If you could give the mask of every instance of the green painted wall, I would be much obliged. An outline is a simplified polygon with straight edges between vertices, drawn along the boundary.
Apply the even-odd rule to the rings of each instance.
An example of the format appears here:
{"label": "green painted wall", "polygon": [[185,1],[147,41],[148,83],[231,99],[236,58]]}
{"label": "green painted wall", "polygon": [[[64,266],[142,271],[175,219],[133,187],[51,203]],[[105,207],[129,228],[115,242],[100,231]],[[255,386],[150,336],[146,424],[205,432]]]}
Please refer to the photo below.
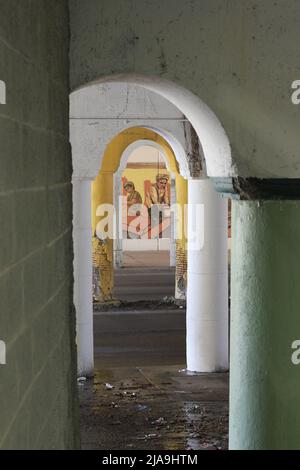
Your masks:
{"label": "green painted wall", "polygon": [[299,38],[300,4],[299,0],[135,0],[70,0],[71,26],[71,89],[100,77],[118,73],[134,73],[162,77],[177,82],[196,94],[210,106],[222,123],[231,143],[233,159],[240,176],[273,177],[300,177],[299,149],[300,145],[299,123],[300,117],[300,108],[291,103],[291,83],[300,77]]}
{"label": "green painted wall", "polygon": [[71,160],[68,132],[68,77],[69,73],[68,54],[69,33],[68,26],[68,3],[63,0],[0,0],[0,79],[7,83],[7,105],[0,105],[0,213],[1,226],[0,237],[0,339],[7,343],[7,365],[0,365],[0,449],[29,449],[73,448],[78,446],[75,339],[75,317],[72,305],[72,267]]}
{"label": "green painted wall", "polygon": [[300,365],[293,365],[291,361],[292,350],[291,345],[294,340],[300,339],[300,291],[299,287],[300,273],[300,202],[294,201],[244,202],[233,201],[233,210],[232,225],[233,229],[231,315],[230,410],[230,448],[235,449],[300,449]]}

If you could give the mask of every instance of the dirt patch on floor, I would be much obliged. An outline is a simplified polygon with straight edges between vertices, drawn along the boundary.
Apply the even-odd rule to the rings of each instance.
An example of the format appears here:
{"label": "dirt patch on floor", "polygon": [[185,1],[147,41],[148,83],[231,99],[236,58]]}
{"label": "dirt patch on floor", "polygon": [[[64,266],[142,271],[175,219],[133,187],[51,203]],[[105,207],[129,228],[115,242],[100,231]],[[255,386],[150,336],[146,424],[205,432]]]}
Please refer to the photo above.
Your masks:
{"label": "dirt patch on floor", "polygon": [[172,367],[145,367],[147,368],[113,369],[98,372],[93,380],[79,381],[82,440],[82,449],[91,449],[122,450],[126,449],[147,450],[228,449],[228,374],[201,374],[189,375],[185,371]]}
{"label": "dirt patch on floor", "polygon": [[185,310],[186,306],[186,302],[183,300],[176,299],[173,297],[165,297],[160,300],[151,300],[129,301],[114,300],[105,302],[93,302],[94,310],[99,312],[116,311],[123,310],[127,311],[136,310],[166,310],[183,309]]}

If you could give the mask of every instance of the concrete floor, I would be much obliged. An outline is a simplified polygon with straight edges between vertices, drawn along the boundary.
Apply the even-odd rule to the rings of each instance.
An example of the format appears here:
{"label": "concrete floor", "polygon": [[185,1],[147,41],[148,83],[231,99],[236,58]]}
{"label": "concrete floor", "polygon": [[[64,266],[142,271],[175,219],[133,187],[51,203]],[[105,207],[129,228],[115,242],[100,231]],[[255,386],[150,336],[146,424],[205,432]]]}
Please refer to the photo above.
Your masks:
{"label": "concrete floor", "polygon": [[113,295],[115,299],[128,301],[151,300],[158,300],[167,297],[175,296],[175,268],[171,267],[138,267],[127,267],[115,269],[114,274],[114,286]]}
{"label": "concrete floor", "polygon": [[159,267],[163,266],[167,267],[170,266],[170,251],[123,251],[123,257],[122,261],[124,267]]}
{"label": "concrete floor", "polygon": [[190,375],[183,371],[185,359],[185,311],[180,309],[167,310],[161,307],[142,311],[136,310],[119,310],[115,312],[97,312],[94,316],[95,340],[95,361],[96,369],[94,379],[78,383],[81,407],[81,436],[83,449],[101,449],[112,450],[139,449],[144,450],[223,449],[227,449],[228,417],[228,374],[206,374]]}
{"label": "concrete floor", "polygon": [[116,312],[95,312],[94,317],[94,338],[95,364],[97,371],[112,367],[126,367],[159,366],[177,364],[183,364],[185,360],[185,311],[180,309],[166,310],[162,309],[142,310],[120,310]]}

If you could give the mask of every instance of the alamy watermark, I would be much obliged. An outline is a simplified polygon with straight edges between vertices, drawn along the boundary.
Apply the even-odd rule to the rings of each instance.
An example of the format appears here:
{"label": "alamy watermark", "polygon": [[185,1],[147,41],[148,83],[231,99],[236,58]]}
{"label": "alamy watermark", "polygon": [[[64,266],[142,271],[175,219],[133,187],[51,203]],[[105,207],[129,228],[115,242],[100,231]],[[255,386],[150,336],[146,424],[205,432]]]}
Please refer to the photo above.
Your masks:
{"label": "alamy watermark", "polygon": [[[96,235],[100,240],[113,239],[154,239],[166,237],[170,237],[170,231],[175,240],[186,239],[186,249],[193,250],[201,250],[204,246],[204,204],[187,204],[183,206],[179,204],[154,204],[150,207],[141,203],[129,205],[125,196],[119,196],[119,208],[122,208],[117,212],[113,204],[101,204],[97,207],[95,216],[102,218],[96,225]],[[186,221],[188,216],[189,223],[187,227]]]}
{"label": "alamy watermark", "polygon": [[[6,365],[6,343],[2,340],[0,340],[0,365]],[[6,85],[4,81],[2,80],[0,80],[0,104],[6,104]]]}
{"label": "alamy watermark", "polygon": [[0,340],[0,365],[6,365],[6,343],[2,340]]}
{"label": "alamy watermark", "polygon": [[292,83],[291,87],[293,91],[291,98],[292,103],[295,105],[299,105],[300,103],[300,80],[294,80]]}
{"label": "alamy watermark", "polygon": [[291,360],[292,364],[297,365],[299,365],[300,363],[300,340],[294,340],[292,343],[291,348],[293,351],[291,356]]}
{"label": "alamy watermark", "polygon": [[0,80],[0,104],[6,104],[6,85],[4,81],[2,80]]}

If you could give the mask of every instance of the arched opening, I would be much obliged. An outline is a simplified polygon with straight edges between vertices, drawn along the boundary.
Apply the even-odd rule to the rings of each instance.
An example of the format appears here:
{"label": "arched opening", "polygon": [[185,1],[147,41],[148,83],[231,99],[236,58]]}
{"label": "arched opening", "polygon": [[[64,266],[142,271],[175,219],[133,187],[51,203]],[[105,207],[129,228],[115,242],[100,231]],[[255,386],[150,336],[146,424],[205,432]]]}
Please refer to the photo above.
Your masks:
{"label": "arched opening", "polygon": [[[200,146],[200,152],[205,161],[206,170],[207,176],[220,177],[232,175],[235,176],[236,172],[232,160],[229,140],[221,123],[214,113],[199,97],[180,85],[172,81],[155,76],[152,77],[143,75],[131,74],[117,74],[107,77],[103,77],[82,86],[72,93],[79,93],[84,90],[97,85],[115,83],[123,83],[130,84],[147,89],[162,97],[175,106],[191,124],[195,130],[198,137],[198,143]],[[94,117],[90,116],[91,120]]]}
{"label": "arched opening", "polygon": [[[192,209],[195,204],[199,207],[206,205],[206,211],[202,208],[203,241],[205,238],[205,246],[193,252],[192,243],[189,244],[189,262],[187,302],[189,314],[187,318],[187,367],[191,370],[213,371],[226,369],[228,364],[227,351],[227,331],[228,327],[227,308],[227,288],[228,284],[227,261],[227,220],[227,204],[216,194],[208,177],[209,173],[221,176],[231,163],[230,149],[227,137],[220,123],[214,114],[200,99],[178,85],[164,80],[141,77],[117,76],[94,82],[74,92],[74,103],[71,107],[71,119],[74,119],[74,125],[82,125],[82,119],[89,124],[90,129],[84,128],[89,132],[97,121],[94,92],[98,92],[101,83],[132,83],[150,90],[169,100],[180,109],[185,142],[185,149],[177,152],[177,162],[180,175],[189,179],[189,236],[194,239],[200,227],[191,223],[196,213]],[[77,289],[75,280],[75,306],[77,299],[78,309],[78,331],[87,330],[84,340],[78,334],[79,350],[89,351],[87,363],[79,351],[79,371],[92,372],[92,341],[85,338],[92,335],[91,318],[88,323],[86,311],[92,311],[91,300],[87,302],[88,306],[80,308],[80,295],[76,296]],[[113,177],[108,174],[117,171],[121,155],[111,150],[115,144],[114,139],[106,144],[107,166],[102,175],[101,188],[110,188],[111,199],[109,202],[113,204]],[[89,145],[89,157],[95,153],[94,172],[100,158],[102,171],[106,161],[105,154],[102,162],[97,151],[95,138]],[[78,135],[71,126],[71,141],[75,160],[81,150],[78,144]],[[180,147],[169,131],[163,129],[158,134],[165,136],[167,147],[172,139],[178,149]],[[74,164],[75,185],[80,181],[86,183],[87,175],[83,178],[76,174],[78,169]],[[129,141],[127,136],[121,146],[123,151],[135,138]],[[84,116],[75,116],[78,111],[84,110]],[[150,123],[148,127],[149,132],[157,126]],[[105,249],[113,253],[112,243]],[[112,265],[112,256],[107,256],[108,262]],[[201,244],[201,237],[196,236],[197,242]],[[121,125],[128,127],[128,120]],[[189,115],[193,128],[186,117]],[[206,224],[204,228],[204,211]],[[86,344],[82,349],[80,344]],[[110,181],[104,182],[103,178]]]}
{"label": "arched opening", "polygon": [[[156,301],[175,297],[175,272],[176,260],[175,215],[171,211],[176,202],[176,175],[171,171],[167,157],[161,146],[155,141],[144,139],[135,142],[127,147],[121,158],[119,169],[114,175],[114,206],[116,211],[117,235],[114,247],[114,284],[113,297],[123,300],[148,301]],[[161,208],[161,224],[158,217],[151,217],[151,208],[155,206]]]}
{"label": "arched opening", "polygon": [[[160,135],[152,129],[147,129],[143,127],[134,127],[126,130],[117,135],[106,147],[100,171],[92,186],[93,207],[92,228],[94,234],[99,219],[96,215],[97,207],[106,204],[114,204],[116,229],[113,243],[109,238],[106,243],[99,243],[99,237],[94,236],[94,253],[97,245],[102,261],[98,258],[99,269],[95,267],[96,273],[94,277],[99,280],[99,288],[95,298],[101,301],[107,301],[112,300],[114,283],[113,276],[113,269],[115,262],[119,263],[120,245],[124,242],[120,219],[120,214],[118,210],[118,197],[121,192],[121,178],[120,171],[124,170],[126,162],[133,149],[137,149],[142,145],[151,143],[152,147],[160,150],[165,157],[165,164],[174,182],[172,196],[177,195],[175,202],[171,207],[169,200],[166,208],[170,213],[169,217],[164,217],[166,225],[172,218],[172,226],[169,231],[172,232],[171,243],[176,246],[172,247],[173,262],[176,266],[176,274],[172,296],[178,298],[185,298],[186,264],[186,240],[185,236],[186,226],[184,222],[184,214],[187,202],[187,180],[180,175],[176,156],[168,142]],[[156,231],[158,227],[152,226],[150,231],[148,227],[148,218],[143,229],[143,237],[139,247],[144,248],[149,252],[155,248],[164,248],[170,241],[162,238]],[[150,181],[144,178],[140,190],[142,194],[143,207],[147,210],[146,205]],[[159,174],[158,169],[150,169],[149,179],[154,178]],[[137,246],[136,242],[129,240],[129,244]],[[166,291],[166,295],[171,293]],[[117,186],[118,190],[114,191]],[[165,190],[170,190],[170,187]]]}
{"label": "arched opening", "polygon": [[[78,363],[80,375],[93,375],[94,366],[92,284],[93,280],[92,259],[97,249],[92,251],[90,242],[93,234],[93,244],[99,248],[98,269],[100,302],[114,302],[113,288],[114,282],[114,261],[116,257],[117,245],[108,237],[104,244],[96,232],[97,220],[103,213],[97,213],[97,209],[102,203],[114,205],[115,175],[132,150],[131,146],[142,140],[159,145],[166,156],[171,155],[168,162],[170,169],[179,182],[176,186],[176,199],[180,196],[187,198],[187,240],[182,240],[181,256],[189,258],[180,280],[187,284],[186,359],[178,361],[183,368],[193,372],[211,372],[228,370],[228,277],[227,254],[227,202],[214,189],[208,174],[209,169],[215,176],[216,156],[224,155],[228,166],[231,160],[228,140],[218,120],[206,106],[198,102],[200,108],[198,126],[204,119],[206,128],[202,142],[187,116],[180,110],[176,109],[179,114],[175,119],[157,112],[158,118],[133,115],[124,119],[120,110],[110,119],[96,113],[100,108],[97,97],[107,94],[106,85],[94,83],[75,92],[75,103],[71,108],[71,138],[74,162],[73,186],[74,190],[75,303],[77,314]],[[193,119],[197,115],[191,94],[171,84],[169,92],[165,82],[159,86],[159,96],[172,96],[177,104],[179,98],[191,106]],[[95,331],[96,344],[99,331],[107,333],[103,325]],[[219,177],[224,174],[224,167],[219,166]],[[130,103],[128,92],[123,109]],[[92,214],[87,210],[93,198]],[[109,320],[116,322],[117,314]],[[176,275],[176,294],[179,283]],[[116,347],[105,343],[110,350]],[[160,343],[164,344],[165,339],[160,338]],[[174,129],[174,120],[179,129]],[[155,83],[155,93],[157,97],[157,87]],[[168,328],[173,323],[169,319]],[[113,231],[118,226],[115,222]]]}
{"label": "arched opening", "polygon": [[[187,201],[187,182],[179,173],[176,157],[170,145],[155,130],[142,127],[133,127],[125,130],[114,137],[105,150],[100,170],[91,187],[92,198],[93,270],[94,313],[94,330],[96,334],[95,361],[97,368],[106,366],[106,350],[114,350],[114,360],[120,364],[143,366],[147,364],[185,364],[185,302],[175,302],[175,296],[179,299],[185,296],[186,262],[186,240],[181,237],[175,240],[174,255],[181,262],[175,263],[177,267],[163,266],[160,258],[165,255],[165,244],[171,241],[159,236],[166,230],[157,232],[158,225],[152,218],[149,224],[149,207],[145,205],[150,185],[163,170],[157,167],[157,152],[160,157],[160,167],[174,176],[174,184],[178,189],[177,204],[172,206],[167,202],[170,198],[170,187],[165,189],[168,193],[168,198],[163,200],[164,210],[175,211],[179,205],[180,214],[174,214],[174,224],[178,225],[177,230],[184,235],[184,212]],[[123,188],[122,179],[129,178],[137,183],[137,172],[141,172],[141,182],[135,185],[141,196],[137,215],[130,216],[130,225],[136,220],[138,223],[137,234],[142,226],[144,238],[131,240],[135,246],[141,241],[141,252],[132,251],[140,264],[120,268],[114,265],[124,238],[124,231],[128,232],[128,226],[123,227],[118,213],[119,197]],[[152,157],[154,152],[154,169],[150,158],[150,167],[136,168],[135,164],[125,172],[129,160],[140,163],[140,159],[144,156],[144,163],[149,163],[149,152]],[[125,328],[124,317],[126,322],[126,328],[131,330],[130,344],[126,343],[129,339],[119,332]],[[116,328],[112,334],[107,335],[113,317]],[[114,216],[108,221],[108,212],[113,201]],[[149,332],[143,328],[137,331],[137,325],[148,324]],[[169,331],[171,323],[176,323],[176,331]],[[127,206],[125,216],[128,217],[132,206]],[[162,227],[169,220],[171,216],[163,218]],[[147,348],[142,349],[141,339],[147,343]],[[138,153],[144,149],[148,149],[148,155]],[[164,250],[159,249],[162,241]],[[153,260],[158,251],[159,257]],[[146,223],[142,224],[143,216]]]}
{"label": "arched opening", "polygon": [[[133,143],[123,153],[118,171],[114,175],[114,204],[116,211],[116,223],[122,222],[122,238],[117,238],[114,253],[114,259],[115,267],[162,266],[175,266],[176,255],[173,219],[170,212],[171,204],[176,202],[175,174],[171,171],[167,157],[163,149],[155,141],[144,139]],[[134,223],[136,219],[135,214],[127,215],[128,207],[138,203],[147,204],[147,209],[156,202],[165,204],[168,214],[165,210],[164,219],[165,224],[160,231],[154,226],[152,235],[146,226],[142,230]],[[161,193],[158,198],[156,183],[160,180],[162,184]],[[170,295],[174,295],[173,291]]]}

